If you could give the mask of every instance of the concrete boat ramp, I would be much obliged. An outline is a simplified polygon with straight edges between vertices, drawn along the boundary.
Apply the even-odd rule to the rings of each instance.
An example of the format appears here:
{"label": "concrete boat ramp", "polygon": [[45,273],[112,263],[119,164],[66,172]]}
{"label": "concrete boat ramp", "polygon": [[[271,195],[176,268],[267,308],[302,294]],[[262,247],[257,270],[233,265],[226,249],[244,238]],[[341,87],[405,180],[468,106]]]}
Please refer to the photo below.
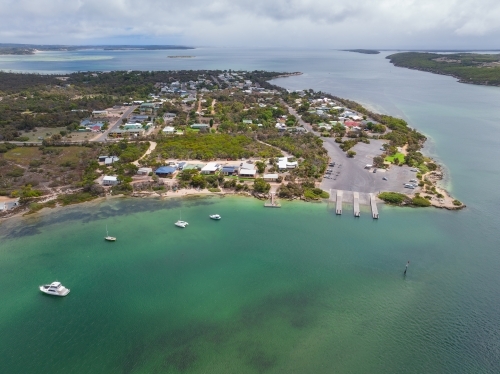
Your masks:
{"label": "concrete boat ramp", "polygon": [[361,215],[360,205],[371,206],[372,219],[378,219],[379,215],[376,200],[376,195],[372,193],[363,193],[350,191],[336,190],[330,190],[330,201],[335,203],[335,211],[336,215],[342,215],[343,211],[343,203],[352,204],[353,206],[353,213],[354,217],[360,217]]}

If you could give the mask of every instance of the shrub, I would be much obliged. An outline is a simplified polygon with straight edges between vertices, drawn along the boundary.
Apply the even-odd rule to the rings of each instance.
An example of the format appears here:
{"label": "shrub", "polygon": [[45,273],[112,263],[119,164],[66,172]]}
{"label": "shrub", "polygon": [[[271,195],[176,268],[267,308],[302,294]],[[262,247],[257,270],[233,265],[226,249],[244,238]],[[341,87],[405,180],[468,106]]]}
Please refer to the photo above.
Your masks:
{"label": "shrub", "polygon": [[412,200],[412,205],[416,206],[417,207],[427,207],[431,205],[431,202],[427,199],[419,196],[415,196]]}
{"label": "shrub", "polygon": [[399,193],[391,192],[384,192],[378,195],[378,197],[384,201],[390,204],[400,205],[401,204],[407,199],[407,196],[403,194]]}
{"label": "shrub", "polygon": [[461,206],[462,204],[460,201],[455,199],[453,202],[453,205],[457,206]]}
{"label": "shrub", "polygon": [[221,192],[221,189],[219,188],[208,188],[209,191],[213,193]]}
{"label": "shrub", "polygon": [[356,152],[351,150],[350,149],[347,153],[347,156],[350,158],[354,158],[354,157],[356,154]]}

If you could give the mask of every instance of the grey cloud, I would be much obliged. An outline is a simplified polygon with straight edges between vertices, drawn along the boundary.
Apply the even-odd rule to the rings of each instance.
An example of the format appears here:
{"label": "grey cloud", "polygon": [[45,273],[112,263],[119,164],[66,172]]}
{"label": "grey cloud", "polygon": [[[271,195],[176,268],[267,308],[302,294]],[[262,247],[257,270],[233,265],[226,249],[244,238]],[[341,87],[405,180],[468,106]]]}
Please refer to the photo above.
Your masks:
{"label": "grey cloud", "polygon": [[256,46],[285,45],[295,45],[300,42],[313,46],[345,47],[349,45],[369,47],[368,43],[379,43],[375,47],[406,47],[400,43],[458,44],[462,42],[489,43],[500,35],[500,3],[496,0],[313,0],[215,0],[210,2],[198,0],[143,0],[139,2],[130,0],[5,0],[0,3],[0,11],[3,21],[0,25],[0,37],[6,42],[82,43],[94,40],[119,39],[125,42],[128,36],[138,35],[167,42],[174,39],[189,44],[233,45],[243,43]]}

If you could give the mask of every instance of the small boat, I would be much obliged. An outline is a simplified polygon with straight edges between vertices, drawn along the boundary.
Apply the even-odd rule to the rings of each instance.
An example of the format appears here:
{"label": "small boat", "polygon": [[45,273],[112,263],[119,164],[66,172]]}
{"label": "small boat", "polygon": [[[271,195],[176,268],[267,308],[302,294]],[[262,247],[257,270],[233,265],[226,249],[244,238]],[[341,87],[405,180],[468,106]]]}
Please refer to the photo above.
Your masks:
{"label": "small boat", "polygon": [[44,293],[49,295],[60,296],[66,296],[70,291],[71,290],[66,288],[59,282],[52,282],[54,283],[39,286],[40,291]]}
{"label": "small boat", "polygon": [[106,235],[105,240],[108,241],[114,241],[112,242],[116,241],[116,238],[111,236],[109,236],[107,225],[106,226]]}
{"label": "small boat", "polygon": [[182,216],[181,218],[181,212],[180,215],[180,219],[174,224],[178,227],[185,228],[187,225],[188,227],[188,222],[184,221],[181,220]]}
{"label": "small boat", "polygon": [[220,220],[221,218],[222,217],[218,214],[213,214],[215,215],[210,215],[209,217],[214,220]]}

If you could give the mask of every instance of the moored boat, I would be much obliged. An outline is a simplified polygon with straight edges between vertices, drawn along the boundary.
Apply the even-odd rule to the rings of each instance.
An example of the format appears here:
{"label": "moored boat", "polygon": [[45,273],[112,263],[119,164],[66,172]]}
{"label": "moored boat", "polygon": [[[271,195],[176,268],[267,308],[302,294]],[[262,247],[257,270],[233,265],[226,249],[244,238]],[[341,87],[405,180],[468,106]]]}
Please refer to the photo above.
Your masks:
{"label": "moored boat", "polygon": [[40,291],[44,293],[49,295],[60,296],[66,296],[70,291],[71,290],[65,287],[59,282],[51,282],[53,283],[39,286]]}
{"label": "moored boat", "polygon": [[222,217],[218,214],[213,214],[215,215],[210,215],[209,217],[214,220],[220,220],[221,218]]}

